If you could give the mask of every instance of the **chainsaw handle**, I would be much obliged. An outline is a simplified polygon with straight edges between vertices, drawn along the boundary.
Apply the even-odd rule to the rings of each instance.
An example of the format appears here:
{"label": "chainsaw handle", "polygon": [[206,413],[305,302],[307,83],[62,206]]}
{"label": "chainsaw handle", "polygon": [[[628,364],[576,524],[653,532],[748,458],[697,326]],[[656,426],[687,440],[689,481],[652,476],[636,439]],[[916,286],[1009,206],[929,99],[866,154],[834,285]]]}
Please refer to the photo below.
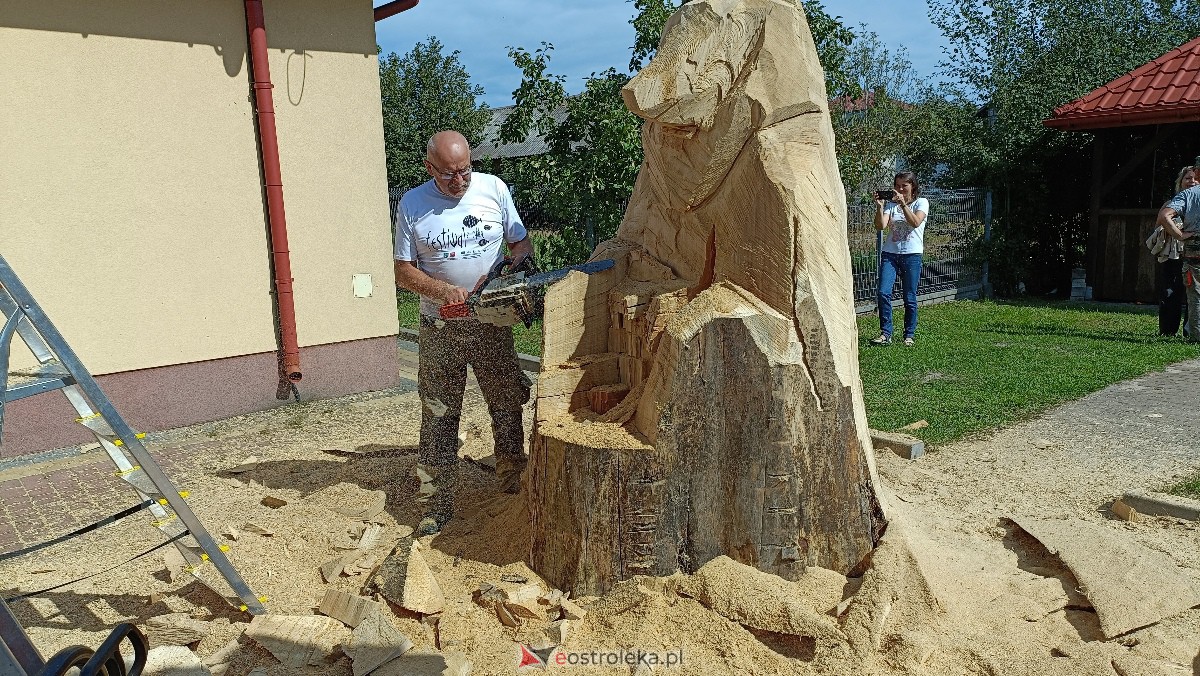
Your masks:
{"label": "chainsaw handle", "polygon": [[464,302],[457,303],[449,303],[442,305],[439,309],[439,315],[444,319],[449,319],[462,318],[471,316],[471,311],[469,303]]}
{"label": "chainsaw handle", "polygon": [[[439,315],[444,319],[464,318],[472,316],[471,303],[478,300],[479,296],[489,283],[498,278],[522,270],[529,272],[534,271],[532,256],[525,256],[518,261],[505,257],[492,266],[488,273],[477,284],[470,294],[466,302],[444,304],[439,309]],[[525,320],[527,327],[531,320]]]}

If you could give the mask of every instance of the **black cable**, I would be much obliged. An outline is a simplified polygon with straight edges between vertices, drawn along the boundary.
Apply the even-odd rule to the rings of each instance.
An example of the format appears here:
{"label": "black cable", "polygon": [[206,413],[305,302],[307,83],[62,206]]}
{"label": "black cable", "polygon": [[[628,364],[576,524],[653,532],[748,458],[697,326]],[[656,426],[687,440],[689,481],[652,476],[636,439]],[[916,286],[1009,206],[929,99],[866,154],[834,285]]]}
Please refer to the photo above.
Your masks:
{"label": "black cable", "polygon": [[9,603],[59,589],[96,576],[109,572],[158,550],[190,534],[187,530],[173,537],[144,551],[139,554],[109,568],[50,587],[38,591],[30,592],[16,596],[4,599],[6,603]]}
{"label": "black cable", "polygon": [[154,501],[149,499],[139,504],[105,518],[97,522],[51,540],[22,549],[0,554],[0,561],[11,559],[60,543],[74,537],[90,532],[110,523],[113,523],[153,505]]}

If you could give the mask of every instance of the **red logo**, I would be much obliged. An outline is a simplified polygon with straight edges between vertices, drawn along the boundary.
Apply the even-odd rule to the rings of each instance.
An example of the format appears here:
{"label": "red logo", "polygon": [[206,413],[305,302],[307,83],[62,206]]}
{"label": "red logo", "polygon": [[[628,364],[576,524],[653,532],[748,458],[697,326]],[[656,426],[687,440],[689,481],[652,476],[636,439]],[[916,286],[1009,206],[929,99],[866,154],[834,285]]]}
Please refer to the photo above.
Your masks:
{"label": "red logo", "polygon": [[551,647],[539,650],[535,650],[528,646],[518,643],[518,660],[517,669],[531,668],[546,669],[548,657],[554,651],[554,647]]}

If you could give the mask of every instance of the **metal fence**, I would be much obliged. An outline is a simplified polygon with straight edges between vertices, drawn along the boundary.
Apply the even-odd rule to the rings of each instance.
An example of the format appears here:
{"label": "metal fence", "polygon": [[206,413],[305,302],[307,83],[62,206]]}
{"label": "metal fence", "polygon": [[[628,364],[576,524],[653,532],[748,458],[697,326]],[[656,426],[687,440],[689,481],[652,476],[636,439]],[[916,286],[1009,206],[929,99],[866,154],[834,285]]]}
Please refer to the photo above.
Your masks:
{"label": "metal fence", "polygon": [[[984,191],[979,189],[960,189],[955,190],[931,190],[926,195],[930,203],[930,213],[925,230],[923,267],[918,289],[918,302],[924,304],[959,298],[978,297],[985,281],[984,266],[969,254],[986,236],[986,199]],[[874,311],[878,274],[879,252],[882,246],[882,234],[876,231],[873,224],[875,205],[848,205],[848,237],[852,266],[854,300],[857,313]],[[403,188],[389,188],[390,215],[393,223]],[[897,283],[893,298],[901,299],[901,289]]]}
{"label": "metal fence", "polygon": [[400,199],[407,188],[394,187],[390,187],[388,191],[389,197],[389,221],[394,224],[395,220],[396,211],[399,205]]}
{"label": "metal fence", "polygon": [[[986,197],[984,191],[976,189],[930,191],[926,196],[930,203],[930,211],[925,230],[923,264],[918,290],[918,303],[924,304],[956,299],[978,297],[985,281],[985,268],[971,253],[986,236]],[[876,306],[879,258],[883,237],[874,227],[875,204],[848,206],[848,237],[852,264],[854,300],[858,313],[872,312]],[[902,297],[901,286],[897,284],[892,295],[895,301]]]}

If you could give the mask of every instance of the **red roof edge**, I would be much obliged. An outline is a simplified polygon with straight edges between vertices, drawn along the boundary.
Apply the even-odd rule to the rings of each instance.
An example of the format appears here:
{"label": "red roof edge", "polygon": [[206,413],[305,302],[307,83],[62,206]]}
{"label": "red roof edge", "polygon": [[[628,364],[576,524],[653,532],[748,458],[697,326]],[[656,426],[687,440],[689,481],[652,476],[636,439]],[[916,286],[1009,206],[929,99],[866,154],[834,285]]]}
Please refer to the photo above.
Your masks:
{"label": "red roof edge", "polygon": [[1065,131],[1087,130],[1123,126],[1133,126],[1200,121],[1200,105],[1193,104],[1188,106],[1168,109],[1121,111],[1123,112],[1107,111],[1091,114],[1077,115],[1066,118],[1050,118],[1043,121],[1043,125]]}
{"label": "red roof edge", "polygon": [[[1187,42],[1054,110],[1051,116],[1043,121],[1044,126],[1065,130],[1095,129],[1111,127],[1183,122],[1200,120],[1200,99],[1192,82],[1184,83],[1183,77],[1189,72],[1200,78],[1200,36]],[[1165,82],[1155,82],[1169,65],[1176,65],[1170,72],[1175,74]]]}

